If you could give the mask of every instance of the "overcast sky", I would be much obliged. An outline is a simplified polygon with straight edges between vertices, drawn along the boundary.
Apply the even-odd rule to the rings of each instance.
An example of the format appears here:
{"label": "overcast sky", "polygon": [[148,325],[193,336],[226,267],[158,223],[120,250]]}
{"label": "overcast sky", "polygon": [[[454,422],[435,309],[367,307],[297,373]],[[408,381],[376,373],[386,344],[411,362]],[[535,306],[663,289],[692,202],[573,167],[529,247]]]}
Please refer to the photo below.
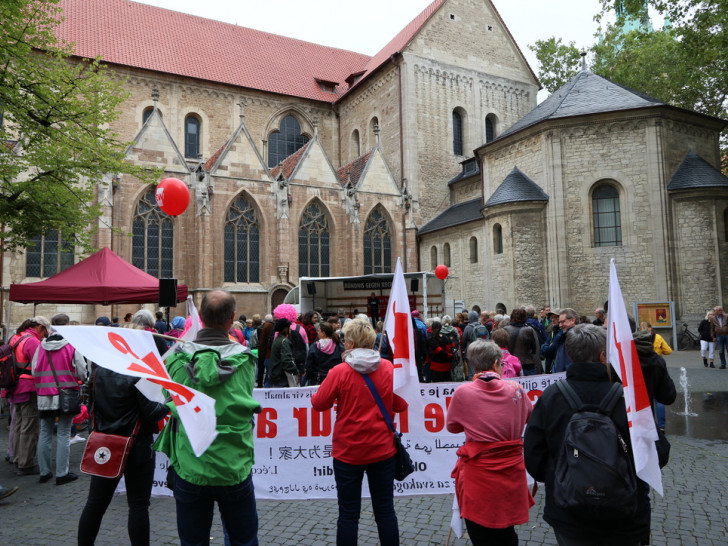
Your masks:
{"label": "overcast sky", "polygon": [[[269,0],[136,0],[149,4],[320,44],[359,52],[372,56],[385,45],[429,4],[430,0]],[[493,0],[494,4],[534,71],[538,74],[538,66],[534,54],[526,47],[538,40],[554,36],[561,37],[564,42],[574,41],[578,48],[592,46],[597,25],[592,19],[599,10],[600,0]]]}

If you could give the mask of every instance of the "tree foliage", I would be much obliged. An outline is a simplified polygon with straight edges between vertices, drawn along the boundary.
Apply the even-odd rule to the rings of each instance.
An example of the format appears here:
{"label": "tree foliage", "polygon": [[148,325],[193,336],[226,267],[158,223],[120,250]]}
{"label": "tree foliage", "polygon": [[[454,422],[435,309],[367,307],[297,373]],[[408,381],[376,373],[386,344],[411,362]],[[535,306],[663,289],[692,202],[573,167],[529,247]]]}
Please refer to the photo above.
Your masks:
{"label": "tree foliage", "polygon": [[71,45],[58,44],[53,31],[62,16],[55,0],[3,0],[0,4],[0,109],[4,115],[0,130],[0,189],[0,221],[3,251],[28,247],[37,235],[56,229],[88,250],[95,220],[99,215],[99,208],[93,205],[95,188],[103,179],[104,174],[128,173],[151,183],[157,174],[134,166],[124,160],[125,146],[108,127],[118,116],[119,107],[127,96],[121,82],[112,80],[99,60],[82,60],[73,57]]}
{"label": "tree foliage", "polygon": [[[673,105],[724,119],[728,117],[728,0],[601,0],[602,11],[594,17],[601,23],[606,22],[606,13],[618,13],[617,20],[604,26],[596,36],[596,42],[589,50],[590,68],[594,73]],[[576,50],[572,42],[567,46],[561,45],[561,39],[551,38],[536,43],[531,49],[536,53],[539,63],[539,76],[546,88],[551,92],[567,82],[575,75],[574,55]],[[645,26],[636,30],[625,31],[626,17],[646,22],[649,6],[665,17],[665,24],[661,30],[654,31]],[[728,171],[726,163],[728,143],[723,137],[724,172]]]}
{"label": "tree foliage", "polygon": [[541,83],[546,90],[552,93],[575,76],[581,68],[581,55],[574,42],[563,44],[561,38],[552,37],[545,40],[539,40],[533,45],[528,46],[536,55],[539,65],[539,78]]}

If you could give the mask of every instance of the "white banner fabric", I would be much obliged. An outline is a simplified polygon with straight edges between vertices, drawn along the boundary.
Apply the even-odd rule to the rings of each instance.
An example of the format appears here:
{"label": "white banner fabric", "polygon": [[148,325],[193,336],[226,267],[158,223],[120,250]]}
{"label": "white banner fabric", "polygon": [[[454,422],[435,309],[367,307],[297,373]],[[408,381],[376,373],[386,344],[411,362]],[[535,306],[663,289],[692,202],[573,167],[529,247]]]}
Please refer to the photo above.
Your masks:
{"label": "white banner fabric", "polygon": [[[318,499],[336,499],[336,490],[331,453],[334,410],[319,413],[311,408],[310,399],[317,387],[255,389],[253,394],[264,409],[256,416],[255,435],[255,463],[253,471],[256,498],[277,500]],[[464,441],[464,434],[452,434],[446,431],[446,412],[454,390],[462,383],[431,383],[420,385],[423,410],[419,415],[406,413],[396,415],[395,424],[404,434],[403,439],[417,470],[402,482],[394,481],[395,496],[415,495],[454,494],[454,481],[450,476],[456,461],[456,452]],[[564,378],[564,373],[516,378],[534,404],[548,386]],[[166,470],[169,462],[163,453],[158,453],[153,489],[154,495],[172,495],[166,487]],[[363,496],[369,496],[366,480],[363,481]]]}

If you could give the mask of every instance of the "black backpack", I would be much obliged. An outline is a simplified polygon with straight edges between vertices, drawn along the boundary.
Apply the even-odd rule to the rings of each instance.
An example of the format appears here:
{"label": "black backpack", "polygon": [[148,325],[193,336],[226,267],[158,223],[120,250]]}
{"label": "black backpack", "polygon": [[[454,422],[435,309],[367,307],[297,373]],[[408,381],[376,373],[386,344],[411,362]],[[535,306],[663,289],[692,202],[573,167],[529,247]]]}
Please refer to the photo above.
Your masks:
{"label": "black backpack", "polygon": [[623,393],[622,385],[615,382],[598,406],[584,405],[578,395],[565,379],[555,384],[574,412],[567,424],[562,445],[556,459],[553,496],[556,506],[582,518],[593,520],[613,520],[633,517],[637,509],[637,483],[634,464],[627,445],[611,417],[613,410]]}
{"label": "black backpack", "polygon": [[294,360],[299,369],[302,369],[305,363],[308,351],[307,336],[305,329],[298,324],[291,324],[291,331],[288,337],[291,344],[292,351]]}
{"label": "black backpack", "polygon": [[28,334],[17,339],[13,344],[8,343],[0,345],[0,388],[11,389],[17,382],[20,374],[17,365],[15,357],[15,350],[22,340],[32,336]]}

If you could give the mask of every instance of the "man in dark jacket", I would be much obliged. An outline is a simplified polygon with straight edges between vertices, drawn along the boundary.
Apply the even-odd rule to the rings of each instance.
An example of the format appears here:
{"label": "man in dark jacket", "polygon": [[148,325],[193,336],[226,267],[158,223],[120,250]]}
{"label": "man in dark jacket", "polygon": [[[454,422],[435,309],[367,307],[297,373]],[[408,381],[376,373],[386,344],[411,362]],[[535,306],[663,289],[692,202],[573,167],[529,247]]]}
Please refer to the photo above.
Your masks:
{"label": "man in dark jacket", "polygon": [[[598,537],[598,543],[605,545],[638,545],[641,541],[649,539],[650,521],[649,487],[642,480],[637,479],[637,512],[630,518],[592,520],[572,513],[569,509],[557,506],[554,497],[555,467],[559,451],[563,449],[565,429],[573,411],[556,385],[551,385],[545,391],[535,406],[524,435],[524,457],[527,470],[534,479],[545,483],[546,491],[543,519],[552,526],[559,544],[590,544]],[[599,404],[612,386],[611,368],[606,361],[606,329],[590,324],[580,324],[571,329],[566,337],[566,350],[573,362],[566,372],[566,379],[584,404]],[[629,429],[624,399],[617,402],[611,417],[631,452]]]}
{"label": "man in dark jacket", "polygon": [[566,335],[568,331],[576,325],[578,321],[578,315],[574,309],[566,308],[559,311],[559,317],[558,321],[559,331],[552,339],[549,343],[544,343],[541,348],[541,353],[547,358],[553,359],[553,372],[561,372],[566,371],[572,362],[567,353],[565,346]]}

